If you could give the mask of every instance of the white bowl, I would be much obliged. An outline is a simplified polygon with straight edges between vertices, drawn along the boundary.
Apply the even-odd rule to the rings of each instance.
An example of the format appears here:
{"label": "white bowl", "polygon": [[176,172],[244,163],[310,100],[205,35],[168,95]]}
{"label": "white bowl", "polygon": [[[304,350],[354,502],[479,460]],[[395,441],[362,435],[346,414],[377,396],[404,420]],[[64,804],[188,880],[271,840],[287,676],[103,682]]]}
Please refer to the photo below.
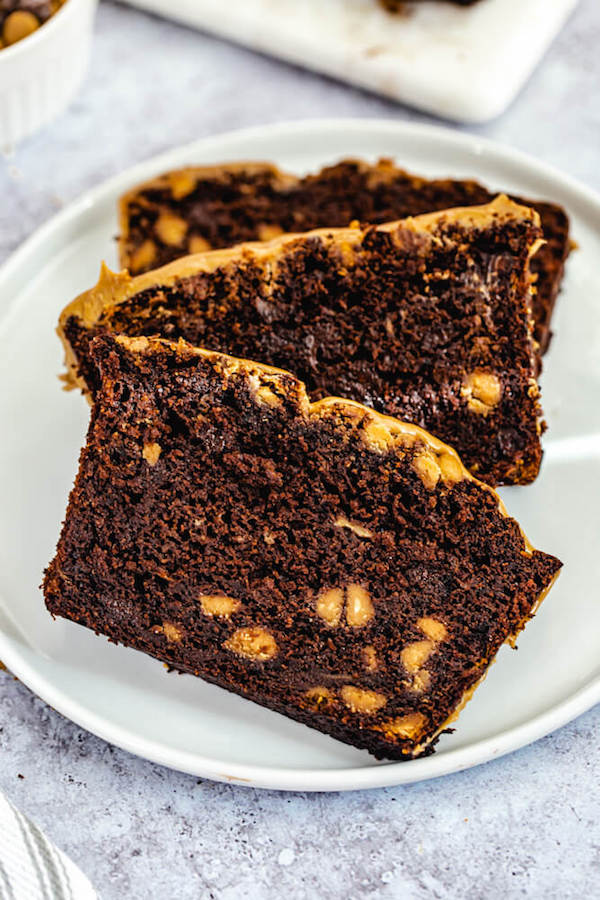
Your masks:
{"label": "white bowl", "polygon": [[57,13],[31,35],[9,47],[0,50],[0,148],[4,149],[40,128],[65,108],[79,88],[89,61],[93,20],[97,0],[68,0]]}

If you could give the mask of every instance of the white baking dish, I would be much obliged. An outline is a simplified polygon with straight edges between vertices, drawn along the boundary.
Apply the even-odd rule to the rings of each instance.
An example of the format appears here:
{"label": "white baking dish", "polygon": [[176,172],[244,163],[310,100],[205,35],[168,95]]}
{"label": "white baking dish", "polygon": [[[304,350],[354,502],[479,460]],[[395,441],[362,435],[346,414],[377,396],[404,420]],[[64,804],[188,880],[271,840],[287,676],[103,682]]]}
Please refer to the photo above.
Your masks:
{"label": "white baking dish", "polygon": [[66,107],[78,89],[83,79],[89,59],[93,21],[97,0],[67,0],[60,10],[30,36],[0,51],[0,149],[5,149],[38,129]]}

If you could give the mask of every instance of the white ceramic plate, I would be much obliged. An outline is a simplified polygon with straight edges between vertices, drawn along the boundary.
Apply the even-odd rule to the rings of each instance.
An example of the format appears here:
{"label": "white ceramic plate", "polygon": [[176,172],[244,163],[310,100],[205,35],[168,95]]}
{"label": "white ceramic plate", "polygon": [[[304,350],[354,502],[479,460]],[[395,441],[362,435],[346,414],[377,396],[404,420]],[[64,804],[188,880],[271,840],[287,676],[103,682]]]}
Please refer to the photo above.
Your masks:
{"label": "white ceramic plate", "polygon": [[[111,742],[154,761],[201,776],[271,788],[313,790],[366,788],[414,781],[459,770],[507,753],[561,726],[600,700],[600,515],[600,302],[600,197],[533,159],[474,137],[436,128],[370,120],[300,122],[259,128],[203,140],[137,166],[81,198],[32,236],[0,270],[3,307],[0,323],[0,498],[0,658],[23,682],[64,715]],[[399,163],[422,174],[476,176],[490,185],[557,200],[568,208],[579,249],[572,257],[554,321],[555,336],[545,362],[542,393],[549,426],[542,472],[534,485],[502,491],[510,512],[518,518],[536,546],[557,555],[566,563],[559,581],[519,641],[518,653],[504,647],[485,682],[462,714],[454,734],[444,736],[432,757],[403,763],[377,763],[372,757],[190,676],[171,674],[158,662],[135,651],[116,646],[71,622],[50,619],[38,588],[44,568],[53,554],[88,419],[88,406],[79,394],[61,392],[58,379],[63,357],[54,329],[60,309],[78,292],[94,284],[102,257],[115,265],[116,198],[124,189],[169,167],[236,159],[270,159],[295,172],[309,171],[346,155],[395,157]]]}

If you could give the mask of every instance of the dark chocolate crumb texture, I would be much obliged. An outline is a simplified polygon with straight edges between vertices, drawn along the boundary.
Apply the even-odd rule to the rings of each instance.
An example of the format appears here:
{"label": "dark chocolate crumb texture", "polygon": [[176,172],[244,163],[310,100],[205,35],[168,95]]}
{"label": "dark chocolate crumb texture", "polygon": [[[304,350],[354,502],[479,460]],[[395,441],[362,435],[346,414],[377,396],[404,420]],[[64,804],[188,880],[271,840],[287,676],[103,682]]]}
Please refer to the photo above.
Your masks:
{"label": "dark chocolate crumb texture", "polygon": [[[133,275],[161,266],[185,254],[231,246],[243,242],[268,239],[281,232],[300,232],[322,227],[345,227],[355,220],[365,224],[375,224],[453,207],[486,204],[496,195],[474,180],[425,179],[398,168],[388,159],[372,165],[359,160],[346,160],[300,179],[266,163],[242,163],[190,168],[170,172],[136,187],[120,199],[120,261]],[[534,334],[543,354],[549,343],[551,317],[569,249],[569,221],[563,208],[556,204],[513,197],[516,202],[532,207],[539,213],[546,242],[531,259],[537,289],[533,298]]]}
{"label": "dark chocolate crumb texture", "polygon": [[503,643],[514,639],[553,582],[561,564],[557,559],[532,548],[493,490],[470,476],[454,451],[424,431],[345,400],[329,398],[310,404],[303,384],[288,373],[157,338],[104,337],[96,337],[91,350],[100,373],[91,421],[55,558],[45,574],[44,591],[49,610],[126,644],[380,757],[403,758],[424,754],[466,701]]}
{"label": "dark chocolate crumb texture", "polygon": [[292,370],[305,383],[312,399],[341,395],[421,426],[456,448],[471,472],[492,484],[530,482],[537,474],[541,459],[539,396],[531,334],[529,258],[540,242],[539,216],[501,196],[488,206],[457,209],[367,228],[326,229],[182,258],[158,270],[133,278],[104,270],[98,285],[75,300],[62,313],[59,327],[73,375],[83,379],[93,392],[95,378],[88,345],[95,335],[109,331],[134,336],[155,334],[172,340],[182,337],[198,346]]}

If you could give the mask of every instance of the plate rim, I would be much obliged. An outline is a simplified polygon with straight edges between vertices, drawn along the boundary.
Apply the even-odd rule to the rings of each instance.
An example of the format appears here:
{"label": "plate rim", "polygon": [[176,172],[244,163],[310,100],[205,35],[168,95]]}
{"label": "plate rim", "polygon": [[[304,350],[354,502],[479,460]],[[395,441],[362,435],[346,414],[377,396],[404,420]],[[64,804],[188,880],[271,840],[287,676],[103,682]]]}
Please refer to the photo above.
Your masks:
{"label": "plate rim", "polygon": [[[4,632],[0,619],[0,657],[12,674],[44,701],[70,720],[99,737],[140,757],[176,770],[218,781],[268,789],[313,791],[354,790],[406,784],[457,772],[492,760],[521,748],[563,726],[600,702],[600,674],[591,677],[587,683],[550,708],[523,723],[463,747],[415,760],[336,768],[289,768],[225,761],[170,747],[166,743],[139,736],[135,731],[115,723],[106,716],[93,711],[48,680],[18,648],[19,640]],[[460,151],[508,163],[559,183],[561,187],[575,195],[580,203],[600,216],[600,194],[571,176],[525,152],[488,138],[431,124],[365,117],[360,118],[304,119],[254,126],[210,135],[167,150],[141,161],[87,190],[40,226],[0,265],[0,284],[14,280],[13,295],[20,291],[19,273],[31,255],[42,249],[51,236],[103,202],[112,194],[123,192],[128,186],[170,167],[183,165],[188,156],[209,151],[212,143],[223,153],[222,144],[288,137],[308,132],[322,140],[332,134],[377,132],[380,136],[395,139],[422,137],[428,141],[438,140]],[[8,302],[0,315],[0,332],[15,308],[14,303]]]}
{"label": "plate rim", "polygon": [[216,781],[263,789],[310,792],[351,791],[408,784],[445,776],[487,763],[520,749],[562,727],[600,702],[600,676],[596,676],[562,703],[520,725],[461,748],[415,760],[378,763],[373,759],[372,765],[338,768],[288,768],[231,762],[169,747],[161,742],[141,737],[101,715],[90,711],[79,701],[72,699],[48,682],[21,656],[13,655],[0,629],[0,652],[9,672],[61,715],[98,737],[136,756],[184,773]]}

